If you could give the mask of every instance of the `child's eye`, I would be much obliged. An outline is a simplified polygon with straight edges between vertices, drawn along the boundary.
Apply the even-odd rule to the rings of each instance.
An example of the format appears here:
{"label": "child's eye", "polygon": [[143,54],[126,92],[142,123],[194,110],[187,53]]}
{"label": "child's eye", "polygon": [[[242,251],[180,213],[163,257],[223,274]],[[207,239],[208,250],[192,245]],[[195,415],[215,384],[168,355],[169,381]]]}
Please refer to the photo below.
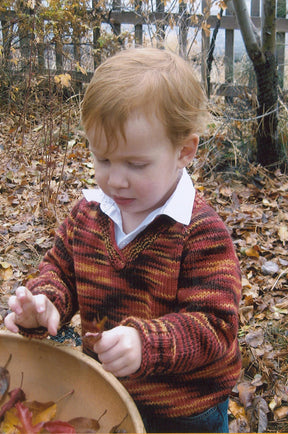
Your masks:
{"label": "child's eye", "polygon": [[128,162],[128,166],[132,168],[138,169],[142,169],[146,167],[148,164],[149,163],[137,162]]}
{"label": "child's eye", "polygon": [[101,164],[109,164],[109,160],[107,159],[103,159],[97,158],[97,162]]}

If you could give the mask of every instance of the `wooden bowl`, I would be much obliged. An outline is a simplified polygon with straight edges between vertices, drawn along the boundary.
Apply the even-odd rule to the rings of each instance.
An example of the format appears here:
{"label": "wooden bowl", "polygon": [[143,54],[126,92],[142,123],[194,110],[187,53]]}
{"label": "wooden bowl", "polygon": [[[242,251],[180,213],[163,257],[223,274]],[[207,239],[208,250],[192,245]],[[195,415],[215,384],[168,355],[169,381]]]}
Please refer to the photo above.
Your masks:
{"label": "wooden bowl", "polygon": [[134,433],[145,433],[145,429],[140,415],[131,397],[123,386],[114,376],[103,369],[100,364],[80,351],[49,340],[28,339],[21,336],[7,332],[0,332],[0,366],[5,366],[10,354],[13,356],[7,368],[10,374],[10,385],[9,390],[20,386],[23,372],[23,382],[22,387],[29,402],[34,400],[42,402],[56,401],[62,396],[74,390],[74,393],[57,403],[57,410],[56,419],[66,421],[76,417],[86,417],[96,419],[107,409],[106,413],[99,421],[100,427],[98,433],[109,433],[114,426],[119,424],[124,419],[119,429],[123,432]]}

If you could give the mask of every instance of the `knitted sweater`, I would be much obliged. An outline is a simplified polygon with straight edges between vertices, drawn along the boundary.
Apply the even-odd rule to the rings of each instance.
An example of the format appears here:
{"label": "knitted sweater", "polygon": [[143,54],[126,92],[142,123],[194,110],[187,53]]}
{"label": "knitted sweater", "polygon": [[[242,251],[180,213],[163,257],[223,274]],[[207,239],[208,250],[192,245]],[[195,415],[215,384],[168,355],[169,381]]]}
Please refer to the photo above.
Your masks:
{"label": "knitted sweater", "polygon": [[[113,222],[101,211],[98,203],[80,200],[57,232],[54,246],[45,256],[40,266],[40,275],[26,285],[34,294],[45,293],[60,311],[62,324],[68,321],[80,309],[83,336],[87,331],[96,331],[92,320],[108,316],[107,329],[120,325],[135,327],[139,331],[142,342],[142,365],[136,373],[120,380],[134,399],[140,410],[156,416],[171,417],[185,416],[200,413],[226,399],[237,380],[241,366],[240,355],[237,341],[238,319],[238,307],[241,291],[239,266],[230,236],[223,222],[197,193],[190,224],[185,226],[166,216],[159,216],[127,246],[120,251],[115,241]],[[83,346],[83,351],[95,357],[88,340]]]}

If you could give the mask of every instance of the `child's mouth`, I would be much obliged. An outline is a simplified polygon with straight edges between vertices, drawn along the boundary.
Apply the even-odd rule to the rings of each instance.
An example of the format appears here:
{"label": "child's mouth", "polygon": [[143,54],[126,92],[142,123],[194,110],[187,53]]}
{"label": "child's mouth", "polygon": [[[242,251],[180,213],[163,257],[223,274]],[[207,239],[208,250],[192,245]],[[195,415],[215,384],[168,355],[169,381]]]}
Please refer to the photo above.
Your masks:
{"label": "child's mouth", "polygon": [[119,197],[113,197],[113,198],[117,205],[121,206],[121,205],[123,206],[131,204],[131,203],[135,200],[131,198]]}

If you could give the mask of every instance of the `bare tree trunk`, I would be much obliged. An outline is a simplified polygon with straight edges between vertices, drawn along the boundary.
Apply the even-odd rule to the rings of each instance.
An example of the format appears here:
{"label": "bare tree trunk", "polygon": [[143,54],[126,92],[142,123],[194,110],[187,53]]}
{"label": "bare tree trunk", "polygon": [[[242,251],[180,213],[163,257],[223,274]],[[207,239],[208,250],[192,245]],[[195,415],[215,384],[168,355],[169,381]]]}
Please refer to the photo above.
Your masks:
{"label": "bare tree trunk", "polygon": [[278,164],[281,159],[281,153],[278,144],[278,87],[277,68],[275,59],[275,55],[270,52],[265,52],[265,64],[254,65],[257,83],[258,105],[257,113],[258,117],[258,128],[256,137],[257,143],[257,159],[260,164],[264,166],[268,166]]}
{"label": "bare tree trunk", "polygon": [[234,7],[241,31],[247,52],[253,64],[256,76],[257,84],[258,108],[257,113],[258,117],[257,142],[257,159],[259,163],[265,167],[279,165],[283,158],[281,146],[278,140],[277,128],[278,124],[278,84],[277,67],[275,53],[276,30],[275,26],[276,0],[262,0],[263,4],[262,25],[262,34],[260,38],[259,32],[253,24],[249,14],[245,0],[233,0]]}

